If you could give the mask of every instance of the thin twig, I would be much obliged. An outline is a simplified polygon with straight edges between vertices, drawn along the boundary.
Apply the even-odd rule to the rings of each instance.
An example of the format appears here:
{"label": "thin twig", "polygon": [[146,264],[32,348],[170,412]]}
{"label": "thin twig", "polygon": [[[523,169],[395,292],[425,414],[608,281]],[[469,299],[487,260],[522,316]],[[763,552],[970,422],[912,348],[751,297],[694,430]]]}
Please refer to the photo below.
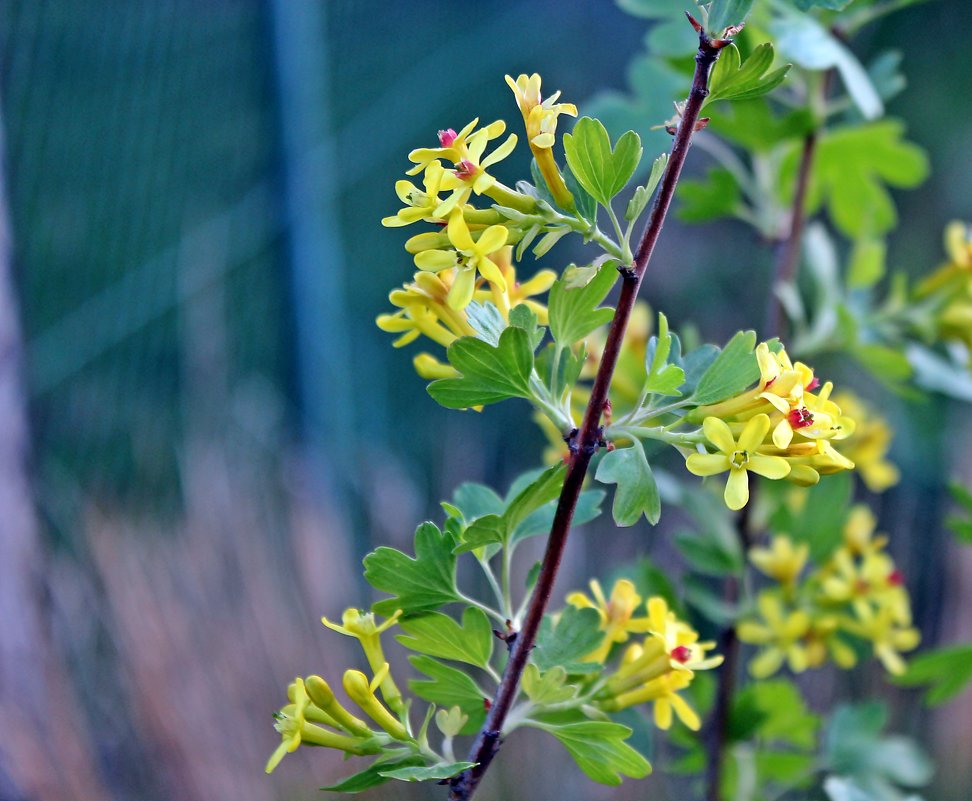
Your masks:
{"label": "thin twig", "polygon": [[591,460],[601,441],[602,435],[601,417],[627,325],[642,280],[669,208],[703,103],[707,95],[709,74],[725,42],[713,42],[701,31],[692,88],[684,109],[664,176],[632,265],[621,269],[623,281],[617,306],[581,427],[571,442],[571,455],[539,575],[522,627],[516,635],[505,672],[484,724],[471,749],[467,760],[477,765],[451,779],[450,801],[469,801],[500,746],[500,733],[518,691],[519,682],[535,642],[540,623],[550,599],[555,579],[560,565],[578,498]]}
{"label": "thin twig", "polygon": [[793,282],[799,265],[805,221],[805,212],[806,200],[817,139],[817,132],[815,128],[805,135],[799,166],[788,235],[780,245],[774,267],[773,280],[767,304],[766,333],[768,337],[783,335],[784,307],[777,293],[784,286]]}

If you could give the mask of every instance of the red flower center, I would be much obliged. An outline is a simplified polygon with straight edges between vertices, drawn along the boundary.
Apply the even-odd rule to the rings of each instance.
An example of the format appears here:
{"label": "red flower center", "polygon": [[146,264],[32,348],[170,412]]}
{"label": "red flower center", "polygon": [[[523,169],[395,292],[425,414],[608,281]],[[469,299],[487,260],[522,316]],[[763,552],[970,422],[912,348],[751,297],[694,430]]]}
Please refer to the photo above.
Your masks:
{"label": "red flower center", "polygon": [[466,159],[464,159],[457,165],[456,172],[457,177],[467,180],[475,175],[477,170],[477,165]]}
{"label": "red flower center", "polygon": [[812,391],[820,386],[820,380],[815,375],[810,383],[805,386],[805,391]]}
{"label": "red flower center", "polygon": [[800,429],[811,425],[814,421],[813,414],[805,407],[800,407],[789,412],[788,417],[788,421],[793,429]]}
{"label": "red flower center", "polygon": [[888,584],[892,586],[901,586],[904,582],[904,578],[903,574],[899,569],[895,569],[888,575],[887,580]]}
{"label": "red flower center", "polygon": [[450,147],[454,142],[457,137],[457,132],[453,129],[447,129],[438,131],[438,139],[442,147]]}
{"label": "red flower center", "polygon": [[678,646],[672,650],[671,655],[672,658],[682,664],[688,662],[691,657],[691,651],[688,647],[683,645],[684,646]]}

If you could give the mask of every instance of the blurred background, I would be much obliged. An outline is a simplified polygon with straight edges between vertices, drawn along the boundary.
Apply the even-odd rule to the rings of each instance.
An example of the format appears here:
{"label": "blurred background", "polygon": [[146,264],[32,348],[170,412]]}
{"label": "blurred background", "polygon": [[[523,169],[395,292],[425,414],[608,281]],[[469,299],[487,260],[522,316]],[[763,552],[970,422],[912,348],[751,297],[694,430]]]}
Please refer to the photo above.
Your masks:
{"label": "blurred background", "polygon": [[[518,114],[502,75],[536,71],[579,106],[601,89],[625,90],[625,67],[639,51],[647,26],[607,2],[367,3],[350,0],[5,0],[0,12],[0,526],[0,800],[307,799],[351,769],[330,753],[298,751],[266,778],[264,761],[279,741],[270,719],[293,675],[337,673],[359,656],[318,620],[373,600],[357,571],[362,555],[380,543],[407,546],[414,526],[463,480],[485,481],[504,489],[518,472],[536,465],[544,442],[513,403],[480,414],[447,412],[429,399],[409,360],[372,321],[387,308],[386,293],[411,275],[401,233],[378,225],[399,207],[393,189],[411,148],[432,144],[438,129],[502,117],[517,131]],[[891,264],[916,276],[942,261],[941,228],[972,210],[968,147],[972,132],[972,61],[953,47],[966,4],[953,0],[912,7],[865,32],[861,55],[892,45],[902,51],[910,86],[888,109],[930,153],[933,177],[922,189],[897,196],[902,225],[891,240]],[[902,432],[894,451],[905,481],[881,500],[881,522],[909,579],[926,644],[972,639],[972,562],[941,531],[949,476],[972,483],[968,409],[938,401],[918,407],[874,393]],[[673,223],[662,237],[645,293],[677,326],[693,318],[713,342],[758,319],[772,252],[732,224],[692,230]],[[665,779],[653,778],[615,790],[588,783],[560,752],[526,736],[493,769],[483,795],[511,799],[666,798]],[[922,739],[940,763],[931,799],[968,799],[972,701],[968,692],[944,714],[917,714],[916,695],[875,684],[865,689],[895,702],[895,727]],[[664,537],[642,526],[619,533],[592,525],[573,539],[562,591],[646,552],[666,564]],[[441,787],[372,790],[374,798],[441,798]],[[498,171],[510,183],[528,167],[520,152]],[[560,247],[553,267],[584,256]],[[697,266],[711,278],[701,290],[691,273]]]}

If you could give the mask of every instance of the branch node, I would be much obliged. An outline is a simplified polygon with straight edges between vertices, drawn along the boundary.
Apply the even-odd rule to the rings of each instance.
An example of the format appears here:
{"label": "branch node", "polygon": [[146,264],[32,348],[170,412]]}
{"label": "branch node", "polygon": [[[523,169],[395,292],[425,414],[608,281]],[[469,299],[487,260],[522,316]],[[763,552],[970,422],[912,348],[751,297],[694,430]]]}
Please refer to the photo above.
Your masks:
{"label": "branch node", "polygon": [[637,281],[637,273],[632,265],[620,265],[616,268],[624,281],[628,283],[633,283]]}

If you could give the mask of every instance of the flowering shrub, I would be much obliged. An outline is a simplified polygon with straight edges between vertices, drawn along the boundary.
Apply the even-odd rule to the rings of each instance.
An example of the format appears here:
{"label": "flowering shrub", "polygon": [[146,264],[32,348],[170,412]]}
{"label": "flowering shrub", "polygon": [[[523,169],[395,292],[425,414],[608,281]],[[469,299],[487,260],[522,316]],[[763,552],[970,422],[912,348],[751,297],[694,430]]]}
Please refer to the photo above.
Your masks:
{"label": "flowering shrub", "polygon": [[[437,142],[408,154],[412,166],[394,188],[403,206],[383,225],[422,228],[404,243],[417,271],[388,297],[394,310],[376,320],[398,348],[420,342],[413,365],[440,406],[477,411],[509,399],[524,399],[551,443],[546,466],[519,477],[503,496],[483,485],[463,484],[443,506],[444,518],[417,527],[413,555],[382,546],[364,559],[365,579],[386,598],[324,626],[360,641],[367,670],[347,669],[337,691],[319,675],[294,679],[275,723],[282,739],[266,770],[300,746],[323,746],[372,761],[333,789],[353,793],[390,780],[447,782],[453,799],[469,799],[505,739],[517,728],[536,728],[556,739],[591,780],[607,784],[648,775],[652,766],[628,741],[633,730],[615,716],[628,708],[649,710],[655,728],[669,731],[697,772],[705,766],[709,798],[720,798],[743,767],[730,742],[751,742],[759,799],[818,784],[833,800],[900,798],[894,784],[920,785],[928,771],[879,773],[817,753],[820,720],[806,709],[794,682],[769,676],[833,665],[845,670],[872,658],[904,681],[932,681],[936,668],[909,677],[904,656],[919,645],[906,586],[866,505],[852,504],[854,476],[875,493],[893,487],[900,474],[887,458],[892,430],[866,401],[818,376],[806,361],[824,352],[841,352],[888,383],[939,390],[965,380],[972,327],[972,247],[967,226],[947,226],[948,263],[913,287],[895,279],[883,295],[884,235],[896,222],[888,187],[913,187],[927,171],[924,156],[895,121],[879,119],[895,81],[874,82],[843,41],[896,4],[817,1],[766,3],[715,0],[693,8],[696,54],[689,93],[670,120],[632,119],[634,127],[660,122],[674,137],[672,148],[643,167],[642,137],[632,130],[613,140],[600,120],[584,115],[562,132],[579,108],[543,92],[540,75],[507,76],[533,158],[532,177],[507,186],[493,174],[519,143],[504,121],[440,129]],[[653,315],[636,299],[691,143],[697,139],[719,164],[705,179],[681,182],[682,214],[696,221],[731,215],[782,244],[764,339],[741,330],[721,348],[673,331],[665,314]],[[697,524],[675,541],[687,564],[684,586],[639,586],[633,576],[619,578],[607,595],[597,579],[558,605],[552,586],[570,528],[597,518],[607,491],[592,484],[613,485],[614,524],[658,523],[664,502],[681,507]],[[633,13],[662,19],[651,38],[673,37],[645,69],[686,83],[671,4],[625,0]],[[511,579],[521,543],[540,534],[549,537],[545,558],[522,588]],[[572,234],[597,251],[586,264],[558,265],[552,252]],[[844,731],[863,730],[879,748],[881,731],[849,706],[834,715]],[[387,662],[380,639],[394,631],[419,679]],[[456,582],[459,559],[476,565],[489,592]],[[641,85],[633,98],[614,98],[614,117],[641,117]],[[740,642],[754,646],[747,665],[755,684],[736,687]],[[834,237],[810,219],[824,210],[835,232],[848,240],[843,271]],[[925,762],[911,743],[900,746],[914,765]],[[531,270],[534,258],[561,268]],[[696,738],[708,714],[711,736]],[[696,626],[718,635],[705,641]]]}

